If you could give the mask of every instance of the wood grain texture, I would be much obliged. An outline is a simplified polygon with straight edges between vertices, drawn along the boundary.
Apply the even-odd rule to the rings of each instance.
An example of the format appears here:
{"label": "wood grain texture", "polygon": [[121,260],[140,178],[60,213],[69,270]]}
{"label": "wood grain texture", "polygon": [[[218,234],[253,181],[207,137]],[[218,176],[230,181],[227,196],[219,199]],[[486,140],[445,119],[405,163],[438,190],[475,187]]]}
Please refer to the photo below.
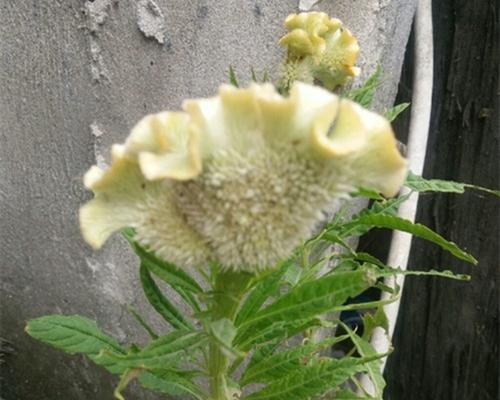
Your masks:
{"label": "wood grain texture", "polygon": [[[397,400],[495,400],[499,398],[499,282],[500,264],[499,255],[500,219],[498,198],[470,191],[463,195],[423,195],[417,219],[465,248],[479,259],[479,266],[472,267],[456,260],[434,246],[417,240],[414,245],[410,262],[411,269],[423,269],[436,266],[462,273],[472,273],[472,281],[468,283],[435,278],[408,278],[394,340],[396,350],[389,360],[386,372],[388,383],[386,399]],[[431,133],[424,176],[467,182],[488,187],[499,187],[499,148],[498,71],[499,58],[498,1],[439,0],[434,3],[435,55],[435,86],[431,124]]]}

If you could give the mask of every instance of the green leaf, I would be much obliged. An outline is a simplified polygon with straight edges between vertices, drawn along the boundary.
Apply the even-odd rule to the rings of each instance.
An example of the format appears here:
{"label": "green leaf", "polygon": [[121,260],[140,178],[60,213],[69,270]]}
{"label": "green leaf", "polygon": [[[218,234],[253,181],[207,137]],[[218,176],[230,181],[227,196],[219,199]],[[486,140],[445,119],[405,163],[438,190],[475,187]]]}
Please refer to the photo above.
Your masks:
{"label": "green leaf", "polygon": [[239,86],[235,71],[234,70],[232,65],[229,65],[229,80],[232,85],[236,87],[240,87]]}
{"label": "green leaf", "polygon": [[148,333],[152,339],[154,339],[158,338],[158,335],[146,321],[142,315],[133,307],[130,304],[127,308],[128,310],[136,320]]}
{"label": "green leaf", "polygon": [[462,250],[454,243],[447,240],[427,227],[423,225],[412,222],[399,217],[386,214],[368,214],[366,215],[362,215],[355,220],[356,224],[367,225],[379,228],[385,228],[402,231],[412,234],[417,237],[430,241],[438,245],[443,249],[448,251],[456,257],[463,260],[476,265],[477,261],[474,257]]}
{"label": "green leaf", "polygon": [[351,193],[351,196],[355,196],[355,197],[359,196],[368,198],[374,200],[380,201],[384,201],[386,199],[376,190],[372,189],[363,187],[359,187],[355,192]]}
{"label": "green leaf", "polygon": [[401,103],[387,110],[384,114],[385,117],[391,122],[392,122],[404,111],[410,106],[410,103]]}
{"label": "green leaf", "polygon": [[239,326],[237,339],[238,343],[248,336],[248,332],[258,332],[270,326],[275,322],[303,320],[331,311],[345,302],[348,298],[357,295],[375,283],[375,279],[371,268],[361,268],[355,271],[342,272],[323,277],[295,287],[273,303],[253,315]]}
{"label": "green leaf", "polygon": [[144,372],[139,376],[139,383],[145,388],[164,394],[176,396],[189,395],[198,400],[205,400],[207,397],[203,390],[196,385],[188,378],[184,374],[167,370],[166,371]]}
{"label": "green leaf", "polygon": [[260,326],[253,330],[248,330],[236,337],[234,343],[240,349],[243,351],[249,351],[255,346],[266,343],[279,343],[307,330],[313,327],[317,327],[322,326],[322,321],[316,317],[311,319],[301,319],[289,321],[281,321],[275,322],[267,326]]}
{"label": "green leaf", "polygon": [[332,345],[346,339],[349,335],[345,335],[327,339],[317,343],[308,343],[274,354],[269,354],[258,362],[255,362],[246,369],[241,379],[241,385],[244,386],[250,383],[258,382],[263,383],[268,382],[277,378],[281,378],[303,365],[305,359],[321,349]]}
{"label": "green leaf", "polygon": [[400,205],[410,197],[411,193],[383,201],[375,201],[369,209],[364,209],[357,214],[353,215],[348,222],[338,221],[330,224],[326,230],[326,233],[332,233],[337,235],[338,237],[345,238],[353,236],[359,236],[365,234],[370,231],[373,227],[368,225],[360,224],[358,220],[360,217],[368,215],[374,215],[385,214],[396,215]]}
{"label": "green leaf", "polygon": [[235,327],[232,321],[226,318],[222,318],[209,324],[209,331],[212,336],[223,348],[231,353],[235,354],[239,356],[245,356],[242,354],[233,348],[232,344],[237,332]]}
{"label": "green leaf", "polygon": [[405,184],[407,187],[414,191],[421,192],[434,192],[457,193],[464,193],[466,188],[474,189],[492,194],[500,198],[500,190],[494,190],[475,185],[444,180],[436,179],[426,179],[420,176],[414,174],[410,171],[407,177]]}
{"label": "green leaf", "polygon": [[293,287],[297,285],[297,284],[300,280],[304,271],[304,270],[298,263],[294,262],[292,262],[287,269],[283,277],[283,281],[287,283],[291,286]]}
{"label": "green leaf", "polygon": [[259,346],[254,346],[256,347],[245,370],[245,372],[264,360],[271,356],[278,347],[280,343],[279,339]]}
{"label": "green leaf", "polygon": [[325,359],[308,366],[300,368],[286,376],[285,378],[273,381],[263,389],[253,393],[246,397],[247,400],[302,400],[317,396],[335,388],[344,382],[351,376],[362,370],[359,360],[354,358],[347,357],[342,359]]}
{"label": "green leaf", "polygon": [[367,109],[373,101],[374,95],[377,88],[380,84],[380,79],[382,71],[381,67],[377,66],[376,70],[374,72],[365,82],[361,87],[353,90],[347,93],[346,96],[349,99],[358,103]]}
{"label": "green leaf", "polygon": [[281,280],[291,262],[285,262],[280,269],[267,276],[257,283],[245,300],[239,311],[235,321],[235,325],[238,326],[259,310],[268,298],[275,295],[279,288]]}
{"label": "green leaf", "polygon": [[[376,398],[382,399],[383,391],[386,385],[386,383],[383,377],[381,369],[382,363],[380,359],[376,359],[363,364],[376,392],[371,394],[376,396]],[[364,340],[360,337],[346,325],[342,323],[342,326],[349,336],[360,356],[366,358],[373,358],[379,355],[370,343]]]}
{"label": "green leaf", "polygon": [[391,276],[395,275],[416,276],[434,276],[447,278],[462,281],[468,281],[471,279],[470,275],[464,274],[457,274],[449,270],[438,271],[433,269],[428,271],[403,270],[399,268],[385,266],[383,270],[378,276]]}
{"label": "green leaf", "polygon": [[96,359],[97,361],[101,360],[111,360],[116,364],[123,368],[130,369],[138,368],[148,370],[158,370],[175,368],[184,359],[192,355],[193,351],[200,347],[205,345],[207,341],[207,336],[201,332],[195,332],[187,330],[178,330],[150,342],[150,344],[142,350],[124,355],[102,351]]}
{"label": "green leaf", "polygon": [[201,293],[203,290],[193,278],[183,270],[171,263],[165,261],[156,256],[153,252],[147,250],[139,244],[133,239],[134,234],[132,229],[123,229],[123,235],[131,245],[133,249],[140,259],[142,263],[146,264],[149,270],[175,289],[179,287],[195,293]]}
{"label": "green leaf", "polygon": [[363,318],[363,340],[369,341],[372,335],[375,328],[380,327],[387,332],[389,327],[388,325],[389,323],[386,315],[383,306],[379,306],[374,313],[368,312],[364,313]]}
{"label": "green leaf", "polygon": [[151,276],[145,263],[141,263],[140,268],[140,278],[144,292],[148,300],[155,310],[169,323],[175,328],[179,329],[182,328],[186,328],[193,329],[192,324],[187,321],[179,310],[163,295]]}
{"label": "green leaf", "polygon": [[352,255],[345,255],[344,258],[369,263],[378,267],[381,269],[380,276],[404,275],[423,276],[435,276],[447,278],[464,281],[470,280],[470,276],[465,274],[457,274],[447,270],[440,271],[432,269],[427,271],[415,270],[403,270],[399,268],[392,267],[385,264],[377,258],[367,253],[359,252]]}
{"label": "green leaf", "polygon": [[87,356],[96,363],[107,368],[110,372],[121,374],[124,370],[109,362],[101,362],[98,358],[99,352],[106,351],[118,355],[122,355],[126,353],[116,340],[100,331],[95,322],[89,319],[76,315],[69,316],[55,315],[51,315],[30,320],[24,330],[32,337],[59,349],[71,354],[83,354]]}

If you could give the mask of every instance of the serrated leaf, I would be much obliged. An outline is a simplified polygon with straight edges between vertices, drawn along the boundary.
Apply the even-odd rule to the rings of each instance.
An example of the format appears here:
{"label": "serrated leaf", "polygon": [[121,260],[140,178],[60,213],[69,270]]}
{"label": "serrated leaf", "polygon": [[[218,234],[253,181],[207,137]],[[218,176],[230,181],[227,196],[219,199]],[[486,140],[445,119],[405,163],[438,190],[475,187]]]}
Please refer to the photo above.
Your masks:
{"label": "serrated leaf", "polygon": [[269,297],[273,296],[279,288],[281,280],[291,262],[285,262],[280,269],[274,272],[257,283],[245,300],[239,311],[235,321],[235,325],[238,326],[259,310]]}
{"label": "serrated leaf", "polygon": [[346,335],[327,339],[320,342],[303,344],[284,351],[269,355],[258,362],[255,362],[248,366],[241,379],[241,385],[244,386],[250,383],[258,382],[263,383],[283,377],[304,364],[306,358],[323,348],[331,346],[349,337]]}
{"label": "serrated leaf", "polygon": [[386,266],[383,270],[378,276],[391,276],[395,275],[416,276],[433,276],[447,278],[462,281],[468,281],[471,279],[470,275],[464,274],[457,274],[449,270],[445,270],[441,271],[431,269],[427,271],[409,270],[404,270],[397,268]]}
{"label": "serrated leaf", "polygon": [[243,351],[249,351],[254,346],[266,343],[279,343],[307,330],[313,327],[317,327],[322,326],[322,321],[316,317],[311,319],[301,319],[289,321],[279,321],[266,326],[262,326],[254,330],[249,330],[239,336],[236,337],[234,343]]}
{"label": "serrated leaf", "polygon": [[410,221],[396,216],[385,214],[365,214],[355,219],[355,223],[362,225],[367,225],[379,228],[386,228],[406,232],[418,237],[432,242],[444,249],[448,251],[456,257],[463,260],[476,265],[477,261],[474,257],[462,250],[454,243],[447,240],[429,228],[421,224],[413,223]]}
{"label": "serrated leaf", "polygon": [[500,191],[490,189],[475,185],[444,180],[436,179],[426,179],[420,176],[414,174],[410,171],[407,177],[405,184],[407,187],[414,191],[421,192],[434,192],[457,193],[464,193],[466,188],[474,189],[492,194],[500,198]]}
{"label": "serrated leaf", "polygon": [[325,232],[335,234],[342,238],[347,238],[353,236],[360,236],[370,231],[374,227],[358,223],[358,219],[362,216],[383,214],[396,215],[400,205],[410,197],[411,193],[408,194],[383,201],[375,201],[368,209],[364,209],[358,213],[353,215],[349,221],[345,222],[339,221],[329,224],[328,228]]}
{"label": "serrated leaf", "polygon": [[196,349],[206,344],[207,340],[207,336],[201,332],[195,332],[187,330],[178,330],[150,342],[142,351],[121,355],[105,351],[101,352],[96,358],[97,361],[102,360],[113,360],[113,362],[123,368],[131,369],[138,368],[148,370],[158,370],[175,368],[178,364],[189,356]]}
{"label": "serrated leaf", "polygon": [[229,80],[231,84],[232,85],[236,87],[240,87],[239,86],[235,71],[232,65],[229,65]]}
{"label": "serrated leaf", "polygon": [[271,356],[278,347],[280,343],[278,339],[271,342],[260,346],[256,346],[256,348],[252,356],[249,361],[245,371],[252,368],[257,364],[261,362]]}
{"label": "serrated leaf", "polygon": [[317,396],[335,388],[344,382],[353,375],[362,370],[362,366],[359,365],[359,360],[354,358],[347,357],[339,360],[333,359],[325,359],[310,366],[302,367],[286,376],[285,378],[274,381],[264,388],[247,396],[246,400],[302,400]]}
{"label": "serrated leaf", "polygon": [[303,284],[294,288],[270,305],[253,315],[239,326],[236,342],[240,343],[249,336],[249,332],[258,332],[267,328],[276,322],[308,319],[333,310],[345,302],[349,297],[353,297],[365,290],[375,282],[371,268],[361,268],[355,271],[342,272],[323,277]]}
{"label": "serrated leaf", "polygon": [[384,114],[385,117],[391,122],[392,122],[404,111],[410,106],[410,103],[401,103],[387,110]]}
{"label": "serrated leaf", "polygon": [[169,323],[175,328],[179,329],[184,328],[194,329],[193,328],[192,324],[187,321],[179,310],[163,295],[151,276],[148,268],[145,263],[141,263],[140,268],[140,278],[145,295],[148,300],[155,310]]}
{"label": "serrated leaf", "polygon": [[94,321],[77,315],[68,316],[56,315],[51,315],[30,320],[24,330],[32,337],[59,349],[71,354],[84,354],[97,364],[101,365],[111,372],[120,374],[125,371],[121,368],[117,367],[113,362],[101,361],[97,358],[100,352],[104,351],[123,356],[126,352],[118,343],[115,339],[105,334],[99,329]]}
{"label": "serrated leaf", "polygon": [[133,237],[135,233],[130,229],[124,229],[122,232],[124,236],[130,244],[142,263],[146,264],[149,270],[175,289],[179,287],[194,293],[201,293],[203,290],[196,281],[187,273],[173,264],[163,260],[157,256],[153,252],[146,249],[136,242]]}
{"label": "serrated leaf", "polygon": [[207,397],[203,390],[182,374],[172,371],[166,371],[144,372],[139,376],[139,383],[145,388],[153,390],[160,393],[174,396],[189,395],[198,400],[205,400]]}
{"label": "serrated leaf", "polygon": [[420,276],[435,276],[458,280],[465,281],[470,280],[470,276],[466,274],[458,274],[448,270],[437,271],[433,269],[424,271],[420,270],[406,270],[389,266],[385,264],[377,258],[367,253],[362,252],[358,252],[354,254],[349,254],[342,256],[346,259],[351,259],[360,262],[367,262],[380,268],[379,276],[407,275]]}
{"label": "serrated leaf", "polygon": [[127,308],[128,310],[136,320],[143,328],[145,330],[146,330],[152,339],[157,339],[158,335],[151,326],[147,323],[145,319],[135,308],[130,305]]}
{"label": "serrated leaf", "polygon": [[[386,383],[383,377],[381,368],[382,364],[380,359],[375,359],[364,364],[367,373],[373,385],[375,392],[369,394],[374,396],[378,399],[382,399],[382,396]],[[342,326],[350,337],[359,355],[364,358],[376,357],[378,354],[370,343],[364,340],[360,337],[346,325],[342,323]]]}

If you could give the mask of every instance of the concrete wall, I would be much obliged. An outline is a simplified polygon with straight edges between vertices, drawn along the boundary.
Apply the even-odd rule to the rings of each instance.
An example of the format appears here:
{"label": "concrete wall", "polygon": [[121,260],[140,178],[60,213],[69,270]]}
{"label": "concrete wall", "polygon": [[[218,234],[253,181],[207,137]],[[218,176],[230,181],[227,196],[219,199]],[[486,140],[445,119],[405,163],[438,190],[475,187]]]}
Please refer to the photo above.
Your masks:
{"label": "concrete wall", "polygon": [[[125,342],[146,340],[125,309],[129,303],[148,314],[157,326],[163,326],[145,303],[137,281],[137,264],[123,241],[117,237],[108,242],[102,251],[94,254],[81,238],[77,220],[78,207],[90,197],[81,184],[82,174],[96,161],[105,163],[110,143],[123,141],[133,124],[145,114],[166,109],[178,109],[183,98],[213,95],[220,83],[226,81],[228,64],[235,65],[240,75],[248,81],[250,65],[258,71],[278,65],[283,53],[275,44],[283,32],[282,22],[288,13],[298,11],[299,0],[230,0],[226,1],[148,0],[34,0],[30,1],[2,0],[0,4],[0,200],[1,336],[4,340],[0,398],[7,400],[110,399],[115,378],[79,357],[70,357],[30,339],[22,330],[27,319],[51,313],[80,314],[96,319],[101,327]],[[377,97],[377,108],[382,109],[393,101],[414,8],[415,0],[325,0],[317,7],[343,20],[360,39],[365,76],[379,62],[384,68],[387,78]],[[140,394],[142,399],[156,399],[153,394]]]}

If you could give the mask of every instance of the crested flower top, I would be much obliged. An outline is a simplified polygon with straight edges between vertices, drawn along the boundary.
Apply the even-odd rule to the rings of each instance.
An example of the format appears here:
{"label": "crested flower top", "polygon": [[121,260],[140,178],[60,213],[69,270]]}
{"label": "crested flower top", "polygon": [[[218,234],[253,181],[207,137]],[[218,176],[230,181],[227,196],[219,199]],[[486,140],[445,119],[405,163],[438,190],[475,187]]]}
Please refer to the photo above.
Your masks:
{"label": "crested flower top", "polygon": [[84,183],[96,196],[80,209],[81,228],[86,241],[98,249],[112,233],[124,227],[134,227],[138,242],[154,251],[164,259],[179,265],[202,266],[213,260],[225,268],[252,271],[273,267],[278,261],[289,256],[295,247],[310,236],[323,211],[337,198],[346,195],[358,186],[375,188],[387,196],[395,195],[404,181],[406,173],[406,162],[399,153],[389,122],[384,118],[321,88],[297,82],[292,88],[288,97],[280,96],[271,84],[253,84],[244,90],[223,84],[217,97],[184,101],[183,112],[165,112],[147,116],[134,127],[125,144],[112,146],[112,164],[105,172],[94,165],[85,175]]}
{"label": "crested flower top", "polygon": [[351,77],[359,75],[360,69],[354,66],[359,52],[359,46],[355,37],[342,24],[340,20],[334,18],[330,19],[327,14],[320,12],[307,12],[309,13],[291,14],[285,19],[285,27],[290,31],[280,39],[279,43],[288,47],[288,65],[300,69],[308,68],[312,77],[321,81],[326,88],[333,89],[337,86],[345,84]]}

